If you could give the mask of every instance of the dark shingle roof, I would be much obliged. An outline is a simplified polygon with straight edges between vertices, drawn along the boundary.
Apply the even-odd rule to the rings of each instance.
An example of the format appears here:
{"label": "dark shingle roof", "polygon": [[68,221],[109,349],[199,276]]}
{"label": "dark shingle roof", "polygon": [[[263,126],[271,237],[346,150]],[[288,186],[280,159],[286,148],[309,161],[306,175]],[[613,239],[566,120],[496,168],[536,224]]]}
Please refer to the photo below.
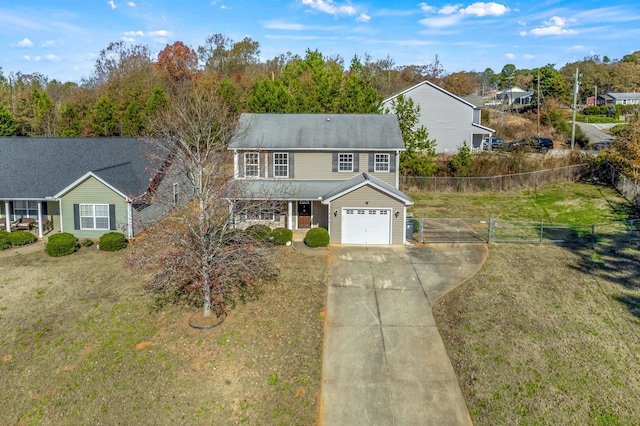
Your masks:
{"label": "dark shingle roof", "polygon": [[154,168],[147,151],[151,148],[144,140],[135,138],[80,138],[0,137],[0,199],[43,199],[55,195],[89,172],[93,173],[124,194],[131,196],[140,195],[148,189],[151,172]]}
{"label": "dark shingle roof", "polygon": [[284,149],[307,150],[405,150],[396,115],[389,114],[329,114],[325,113],[309,114],[252,114],[246,113],[241,115],[238,134],[230,144],[228,149],[246,149],[279,150]]}

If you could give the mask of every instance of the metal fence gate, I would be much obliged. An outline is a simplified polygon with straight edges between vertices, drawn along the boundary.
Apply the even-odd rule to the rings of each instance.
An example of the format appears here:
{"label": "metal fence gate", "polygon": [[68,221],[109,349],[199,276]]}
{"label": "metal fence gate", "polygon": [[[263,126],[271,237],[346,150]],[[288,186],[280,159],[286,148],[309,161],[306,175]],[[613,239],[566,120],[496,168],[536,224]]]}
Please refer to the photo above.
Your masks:
{"label": "metal fence gate", "polygon": [[574,244],[595,246],[601,239],[615,237],[626,243],[640,243],[640,220],[632,220],[588,225],[539,222],[513,221],[496,218],[416,218],[408,220],[413,220],[413,233],[406,238],[423,243],[539,243]]}

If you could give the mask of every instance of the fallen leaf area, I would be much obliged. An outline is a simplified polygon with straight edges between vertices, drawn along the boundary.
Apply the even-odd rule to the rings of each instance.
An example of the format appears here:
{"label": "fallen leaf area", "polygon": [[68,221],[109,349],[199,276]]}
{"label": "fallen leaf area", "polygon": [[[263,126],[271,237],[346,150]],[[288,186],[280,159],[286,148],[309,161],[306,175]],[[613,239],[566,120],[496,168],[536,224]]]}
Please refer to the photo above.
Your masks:
{"label": "fallen leaf area", "polygon": [[207,330],[193,329],[188,323],[200,314],[196,309],[167,305],[158,308],[153,297],[143,291],[144,277],[126,268],[124,262],[128,249],[113,253],[84,248],[70,256],[51,258],[42,251],[3,257],[0,264],[0,424],[250,424],[295,424],[308,425],[317,424],[322,356],[323,318],[326,291],[327,257],[306,257],[293,249],[276,247],[281,274],[277,283],[264,286],[259,300],[240,305],[218,326]]}

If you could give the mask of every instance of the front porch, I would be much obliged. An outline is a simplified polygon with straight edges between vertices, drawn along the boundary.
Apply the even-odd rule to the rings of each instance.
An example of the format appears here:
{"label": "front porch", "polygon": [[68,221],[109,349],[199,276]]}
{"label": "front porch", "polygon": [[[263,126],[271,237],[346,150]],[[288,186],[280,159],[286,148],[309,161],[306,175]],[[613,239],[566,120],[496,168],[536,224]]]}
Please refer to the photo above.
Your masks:
{"label": "front porch", "polygon": [[58,204],[57,202],[53,202],[36,200],[6,200],[0,204],[0,230],[5,230],[9,232],[24,231],[28,231],[41,238],[53,231],[57,223],[59,228]]}

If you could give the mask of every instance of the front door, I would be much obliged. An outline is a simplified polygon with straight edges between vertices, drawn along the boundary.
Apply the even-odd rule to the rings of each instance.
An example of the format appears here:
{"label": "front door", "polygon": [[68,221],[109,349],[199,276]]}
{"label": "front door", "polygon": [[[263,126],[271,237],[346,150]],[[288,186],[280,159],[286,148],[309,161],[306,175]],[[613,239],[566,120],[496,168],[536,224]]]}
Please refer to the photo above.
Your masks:
{"label": "front door", "polygon": [[297,229],[311,228],[311,201],[298,201],[298,215],[297,213],[298,220],[298,224]]}

